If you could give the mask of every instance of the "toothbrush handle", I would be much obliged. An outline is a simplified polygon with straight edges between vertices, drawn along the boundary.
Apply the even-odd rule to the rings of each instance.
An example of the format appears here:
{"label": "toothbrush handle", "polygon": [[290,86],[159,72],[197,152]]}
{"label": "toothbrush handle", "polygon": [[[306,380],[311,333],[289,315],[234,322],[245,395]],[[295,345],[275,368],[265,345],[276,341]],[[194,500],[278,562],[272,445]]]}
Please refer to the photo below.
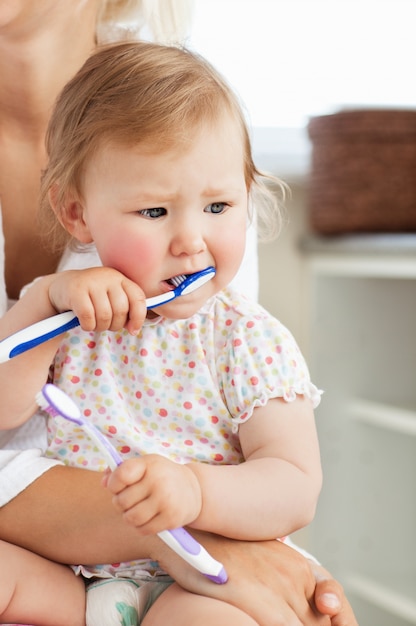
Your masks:
{"label": "toothbrush handle", "polygon": [[4,362],[45,342],[52,338],[61,334],[79,325],[79,321],[73,311],[68,311],[40,321],[15,333],[9,337],[0,342],[0,363]]}
{"label": "toothbrush handle", "polygon": [[110,442],[93,423],[89,422],[83,418],[78,423],[83,426],[84,429],[87,433],[90,438],[97,446],[102,451],[106,453],[110,468],[113,470],[122,463],[122,459],[116,450]]}
{"label": "toothbrush handle", "polygon": [[167,545],[187,562],[212,581],[218,584],[224,584],[228,579],[227,574],[222,564],[214,559],[184,528],[180,528],[158,532],[158,535]]}
{"label": "toothbrush handle", "polygon": [[[47,318],[18,331],[0,342],[0,364],[31,349],[79,325],[79,320],[73,311],[67,311]],[[147,299],[146,302],[147,308],[159,306],[175,298],[175,293],[172,291],[165,294]]]}

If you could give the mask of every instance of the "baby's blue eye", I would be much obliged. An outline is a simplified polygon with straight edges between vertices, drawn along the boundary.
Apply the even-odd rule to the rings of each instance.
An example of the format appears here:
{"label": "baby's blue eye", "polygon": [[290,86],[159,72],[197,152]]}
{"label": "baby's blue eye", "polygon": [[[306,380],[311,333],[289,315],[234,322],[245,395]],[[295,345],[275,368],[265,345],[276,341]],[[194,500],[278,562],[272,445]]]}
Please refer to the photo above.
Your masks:
{"label": "baby's blue eye", "polygon": [[157,218],[162,216],[166,214],[166,209],[162,207],[153,207],[155,208],[144,209],[138,212],[142,215],[146,217],[153,218]]}
{"label": "baby's blue eye", "polygon": [[210,212],[214,214],[218,214],[223,212],[225,210],[226,204],[223,202],[216,202],[208,205],[205,209],[205,211]]}

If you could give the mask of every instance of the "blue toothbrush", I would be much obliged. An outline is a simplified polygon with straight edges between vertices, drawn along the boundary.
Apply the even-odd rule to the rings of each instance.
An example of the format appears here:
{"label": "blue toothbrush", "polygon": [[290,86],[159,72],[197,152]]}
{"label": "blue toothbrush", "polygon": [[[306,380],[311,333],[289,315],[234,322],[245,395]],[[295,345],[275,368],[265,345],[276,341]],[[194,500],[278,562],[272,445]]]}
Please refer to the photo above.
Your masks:
{"label": "blue toothbrush", "polygon": [[[40,408],[53,417],[59,416],[82,427],[98,447],[106,454],[111,468],[113,469],[122,463],[122,459],[106,437],[91,423],[83,417],[76,404],[59,388],[51,384],[46,384],[36,396],[36,400]],[[157,534],[166,544],[187,562],[208,578],[218,584],[224,584],[229,579],[222,564],[214,559],[184,528],[180,527],[175,529],[162,531]]]}
{"label": "blue toothbrush", "polygon": [[[76,315],[72,311],[68,311],[56,315],[31,325],[13,334],[0,342],[0,363],[4,362],[41,344],[79,325],[79,321]],[[215,269],[211,266],[193,274],[177,276],[173,279],[174,285],[174,289],[160,295],[146,299],[146,303],[147,309],[152,309],[162,305],[180,296],[188,294],[194,291],[213,278],[215,274]]]}

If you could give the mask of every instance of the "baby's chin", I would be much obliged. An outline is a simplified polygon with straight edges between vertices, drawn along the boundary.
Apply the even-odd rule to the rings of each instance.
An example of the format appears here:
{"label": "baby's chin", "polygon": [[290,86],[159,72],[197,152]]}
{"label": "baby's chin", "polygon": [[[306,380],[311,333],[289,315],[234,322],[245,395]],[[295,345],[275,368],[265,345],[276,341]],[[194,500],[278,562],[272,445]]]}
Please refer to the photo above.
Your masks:
{"label": "baby's chin", "polygon": [[[156,308],[149,310],[147,315],[147,319],[154,319],[157,317],[162,317],[173,320],[189,319],[194,315],[204,306],[208,299],[209,298],[192,298],[192,302],[186,301],[186,300],[191,298],[191,293],[190,295],[177,298],[176,300]],[[213,294],[209,296],[212,297]]]}

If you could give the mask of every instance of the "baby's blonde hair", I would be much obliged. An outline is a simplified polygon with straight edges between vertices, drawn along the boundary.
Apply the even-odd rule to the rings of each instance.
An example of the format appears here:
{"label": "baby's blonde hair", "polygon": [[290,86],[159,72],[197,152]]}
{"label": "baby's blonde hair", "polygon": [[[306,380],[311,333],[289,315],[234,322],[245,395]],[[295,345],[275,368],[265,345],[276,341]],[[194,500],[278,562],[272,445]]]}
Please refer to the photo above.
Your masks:
{"label": "baby's blonde hair", "polygon": [[[224,118],[236,124],[241,134],[244,159],[244,175],[248,192],[255,196],[256,211],[269,236],[279,220],[277,195],[271,191],[265,183],[265,177],[257,169],[253,161],[249,134],[242,107],[233,91],[219,73],[202,57],[185,49],[142,42],[130,42],[103,47],[90,57],[72,80],[65,86],[58,99],[47,130],[46,141],[49,163],[42,176],[41,191],[41,212],[44,217],[43,230],[56,249],[63,249],[69,237],[53,215],[49,200],[49,191],[54,189],[54,208],[58,218],[69,198],[82,201],[83,176],[86,164],[101,146],[111,144],[129,147],[143,144],[155,151],[187,148],[198,129],[205,125],[215,126],[218,121]],[[258,201],[260,197],[266,200],[266,208]]]}

